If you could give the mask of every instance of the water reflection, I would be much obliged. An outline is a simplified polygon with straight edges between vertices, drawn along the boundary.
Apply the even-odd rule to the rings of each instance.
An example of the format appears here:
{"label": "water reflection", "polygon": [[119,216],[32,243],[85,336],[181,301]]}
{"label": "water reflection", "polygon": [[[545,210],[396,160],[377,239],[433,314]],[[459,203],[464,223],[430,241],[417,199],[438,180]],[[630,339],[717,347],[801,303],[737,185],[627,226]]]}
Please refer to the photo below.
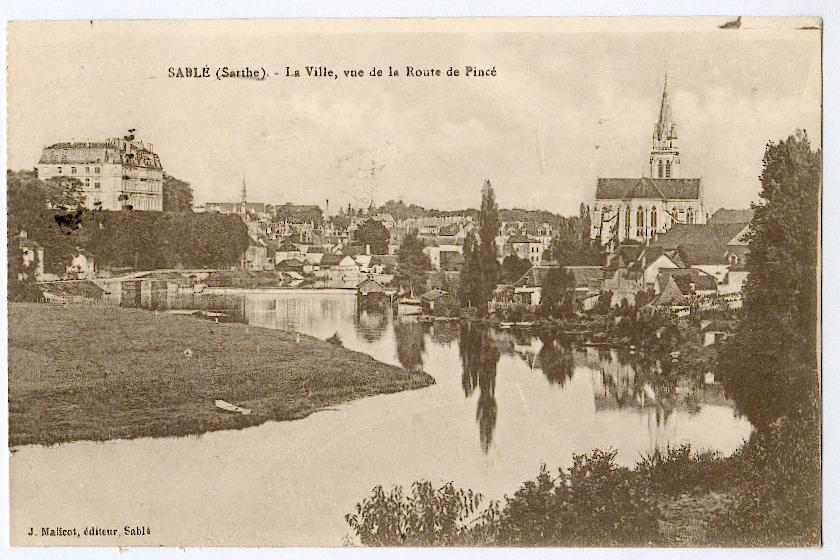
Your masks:
{"label": "water reflection", "polygon": [[493,441],[493,435],[496,425],[498,410],[495,394],[497,367],[500,355],[495,343],[489,334],[487,329],[477,325],[465,324],[460,327],[460,353],[462,369],[462,386],[466,397],[469,398],[477,388],[479,392],[477,401],[476,420],[479,426],[480,442],[482,450],[486,455]]}
{"label": "water reflection", "polygon": [[423,370],[423,354],[425,347],[425,334],[422,325],[414,321],[409,320],[401,321],[397,320],[394,324],[394,331],[396,338],[396,349],[398,361],[406,370]]}
{"label": "water reflection", "polygon": [[543,333],[539,338],[542,343],[542,347],[536,357],[536,366],[540,368],[550,383],[558,385],[562,388],[571,380],[574,374],[575,363],[571,341],[553,337]]}
{"label": "water reflection", "polygon": [[[567,337],[516,330],[501,331],[480,326],[446,322],[420,323],[415,316],[392,316],[390,309],[357,311],[351,294],[293,293],[170,293],[144,299],[144,305],[159,310],[202,310],[204,317],[216,320],[242,322],[257,326],[304,332],[325,339],[337,333],[347,347],[409,370],[426,370],[444,386],[451,371],[461,369],[461,403],[476,399],[474,420],[479,432],[479,448],[485,456],[494,445],[501,399],[506,415],[526,413],[530,407],[550,403],[566,392],[582,403],[588,401],[594,415],[633,414],[647,421],[648,439],[654,447],[675,437],[677,428],[671,420],[676,410],[689,416],[700,414],[705,405],[731,406],[719,392],[703,387],[679,389],[670,370],[670,357],[666,354],[601,347],[581,347]],[[515,378],[521,371],[543,379],[546,388],[551,387],[561,393],[542,390],[528,394],[497,395],[497,373],[502,355],[515,358],[505,362],[504,374]],[[582,418],[578,418],[572,432],[584,430]]]}

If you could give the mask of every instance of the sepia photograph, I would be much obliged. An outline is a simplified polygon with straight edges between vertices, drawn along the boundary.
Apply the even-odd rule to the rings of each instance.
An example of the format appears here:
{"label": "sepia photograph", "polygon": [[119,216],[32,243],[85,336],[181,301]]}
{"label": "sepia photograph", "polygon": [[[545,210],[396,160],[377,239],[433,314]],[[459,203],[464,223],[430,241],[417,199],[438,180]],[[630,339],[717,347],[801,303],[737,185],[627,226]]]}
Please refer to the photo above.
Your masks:
{"label": "sepia photograph", "polygon": [[7,22],[6,212],[9,541],[12,547],[822,547],[823,541],[821,323],[823,83],[822,18],[726,16],[677,17],[130,20],[14,21]]}

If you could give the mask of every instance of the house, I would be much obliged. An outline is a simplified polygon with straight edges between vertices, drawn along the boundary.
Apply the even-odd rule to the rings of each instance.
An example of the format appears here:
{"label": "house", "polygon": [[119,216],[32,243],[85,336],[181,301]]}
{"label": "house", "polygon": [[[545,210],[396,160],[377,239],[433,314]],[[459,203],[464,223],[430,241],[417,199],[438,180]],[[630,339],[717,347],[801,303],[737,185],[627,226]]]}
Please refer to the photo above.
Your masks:
{"label": "house", "polygon": [[537,265],[533,266],[520,277],[514,284],[514,302],[529,305],[540,305],[542,288],[550,270],[558,268],[555,266]]}
{"label": "house", "polygon": [[516,234],[506,239],[505,245],[504,256],[514,255],[535,265],[540,264],[545,247],[541,241],[535,238],[526,235]]}
{"label": "house", "polygon": [[27,238],[26,232],[22,231],[19,237],[18,244],[21,250],[22,256],[22,268],[29,272],[21,272],[20,275],[25,275],[29,273],[33,274],[36,280],[40,280],[44,275],[44,248],[38,243],[33,240]]}
{"label": "house", "polygon": [[717,282],[715,278],[701,270],[688,268],[661,269],[654,286],[654,294],[661,294],[669,280],[673,280],[679,288],[681,294],[688,296],[695,295],[699,296],[704,295],[712,295],[717,294]]}
{"label": "house", "polygon": [[599,266],[564,266],[572,285],[573,304],[587,310],[594,308],[601,290],[603,283],[603,267]]}
{"label": "house", "polygon": [[81,249],[77,249],[71,263],[66,268],[67,275],[73,278],[83,279],[92,278],[95,276],[95,260],[93,254]]}
{"label": "house", "polygon": [[702,342],[703,348],[724,341],[733,328],[733,324],[731,321],[715,320],[706,320],[701,323]]}
{"label": "house", "polygon": [[305,270],[305,264],[303,261],[296,259],[287,259],[281,261],[277,263],[275,269],[282,272],[294,272],[298,274],[303,274]]}
{"label": "house", "polygon": [[423,314],[440,316],[445,315],[457,316],[457,312],[459,305],[456,297],[448,292],[438,289],[433,289],[426,292],[420,296]]}
{"label": "house", "polygon": [[289,238],[280,243],[275,250],[275,263],[279,263],[279,262],[292,259],[303,260],[305,257],[305,252],[300,250],[297,245],[293,243]]}
{"label": "house", "polygon": [[369,266],[373,273],[391,275],[395,274],[399,263],[398,255],[372,255]]}
{"label": "house", "polygon": [[245,252],[243,254],[243,258],[242,265],[245,270],[252,271],[272,270],[274,266],[274,262],[268,259],[268,248],[265,243],[252,240]]}
{"label": "house", "polygon": [[359,283],[356,287],[357,296],[358,295],[366,296],[372,293],[384,293],[385,290],[382,284],[373,279],[372,275],[369,275]]}
{"label": "house", "polygon": [[677,252],[684,261],[684,266],[701,269],[720,280],[731,265],[744,263],[747,259],[748,251],[747,235],[749,231],[749,223],[713,223],[711,224],[676,224],[670,230],[654,239],[650,245],[661,249],[666,252]]}
{"label": "house", "polygon": [[[463,255],[463,246],[456,244],[438,244],[436,241],[423,247],[423,253],[428,256],[433,270],[446,270],[443,266],[443,259],[451,259],[451,254]],[[451,260],[447,260],[447,264],[451,264]]]}
{"label": "house", "polygon": [[391,303],[391,294],[386,291],[381,283],[375,280],[372,275],[369,275],[356,285],[356,298],[357,312],[364,310],[369,310],[382,309]]}

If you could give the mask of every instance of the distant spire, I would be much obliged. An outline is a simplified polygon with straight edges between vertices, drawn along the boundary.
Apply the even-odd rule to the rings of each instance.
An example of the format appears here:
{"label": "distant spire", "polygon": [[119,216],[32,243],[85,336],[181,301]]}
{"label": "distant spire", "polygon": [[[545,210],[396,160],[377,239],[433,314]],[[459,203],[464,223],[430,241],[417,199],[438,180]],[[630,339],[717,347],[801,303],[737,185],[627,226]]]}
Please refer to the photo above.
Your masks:
{"label": "distant spire", "polygon": [[246,182],[244,174],[243,175],[242,183],[241,196],[241,201],[243,205],[245,205],[247,200],[246,189]]}

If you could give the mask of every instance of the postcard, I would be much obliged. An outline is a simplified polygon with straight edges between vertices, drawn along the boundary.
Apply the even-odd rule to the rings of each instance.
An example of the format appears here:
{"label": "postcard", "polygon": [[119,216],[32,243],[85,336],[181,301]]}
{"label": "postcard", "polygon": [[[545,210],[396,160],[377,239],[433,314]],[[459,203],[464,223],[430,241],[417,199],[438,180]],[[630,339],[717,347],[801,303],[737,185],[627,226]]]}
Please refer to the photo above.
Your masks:
{"label": "postcard", "polygon": [[822,149],[822,21],[815,17],[722,17],[13,21],[8,24],[7,216],[10,538],[12,546],[195,547],[489,546],[494,547],[820,547],[822,542],[820,332]]}

